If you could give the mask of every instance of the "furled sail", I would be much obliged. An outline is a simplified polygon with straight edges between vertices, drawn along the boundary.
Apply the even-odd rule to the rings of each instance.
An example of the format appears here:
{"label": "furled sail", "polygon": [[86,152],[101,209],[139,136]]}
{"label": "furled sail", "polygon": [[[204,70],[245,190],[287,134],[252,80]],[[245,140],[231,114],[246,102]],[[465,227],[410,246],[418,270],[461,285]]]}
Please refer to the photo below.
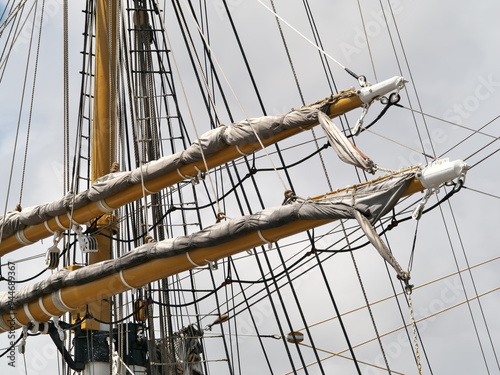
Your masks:
{"label": "furled sail", "polygon": [[[127,203],[159,189],[151,187],[150,182],[158,178],[165,179],[168,174],[173,177],[169,182],[168,178],[162,188],[195,176],[201,171],[211,167],[208,163],[211,157],[231,146],[235,147],[237,156],[251,153],[261,146],[247,150],[243,146],[251,145],[261,140],[269,140],[285,131],[295,129],[301,131],[307,127],[318,123],[318,113],[329,110],[330,105],[349,95],[344,93],[328,99],[310,107],[304,107],[286,114],[277,116],[267,116],[238,122],[228,126],[221,126],[205,133],[187,149],[149,163],[132,171],[111,173],[97,180],[90,188],[76,195],[69,195],[53,202],[8,213],[5,217],[0,218],[2,240],[15,235],[15,245],[11,246],[2,241],[0,256],[18,247],[23,246],[50,235],[55,231],[70,229],[72,224],[83,223],[95,217],[100,213],[115,209],[120,206],[112,206],[104,200],[133,187],[138,188],[139,195],[127,200]],[[43,225],[44,237],[32,238],[22,230],[33,225]],[[82,218],[77,212],[91,203],[97,203],[100,209],[94,213],[89,209],[90,213]],[[188,172],[182,167],[193,166]],[[55,222],[47,224],[47,221],[55,218]]]}
{"label": "furled sail", "polygon": [[375,85],[358,90],[347,90],[311,105],[290,112],[286,114],[249,119],[234,123],[230,126],[221,126],[205,133],[186,150],[159,159],[129,172],[112,173],[97,180],[90,189],[74,195],[69,195],[57,201],[9,213],[0,219],[0,256],[49,236],[55,232],[70,229],[73,224],[84,223],[106,212],[110,212],[125,204],[189,178],[195,177],[199,174],[243,155],[248,155],[261,148],[313,127],[319,123],[318,114],[323,113],[331,117],[338,116],[401,86],[404,81],[402,77],[394,77]]}
{"label": "furled sail", "polygon": [[[198,232],[189,235],[146,244],[116,259],[98,263],[72,271],[65,269],[57,271],[45,280],[16,291],[14,298],[6,293],[0,294],[0,313],[4,314],[0,322],[0,328],[8,332],[9,328],[6,323],[14,310],[18,325],[25,325],[32,321],[44,321],[68,311],[74,310],[92,301],[116,294],[125,290],[140,287],[154,280],[163,278],[198,266],[202,266],[220,259],[268,242],[273,242],[290,235],[339,219],[347,219],[363,217],[364,226],[369,225],[391,210],[402,195],[408,192],[409,185],[415,181],[415,175],[421,170],[416,169],[380,178],[369,183],[362,184],[314,199],[297,199],[292,203],[277,207],[266,209],[257,213],[217,223]],[[395,267],[399,276],[400,268]]]}

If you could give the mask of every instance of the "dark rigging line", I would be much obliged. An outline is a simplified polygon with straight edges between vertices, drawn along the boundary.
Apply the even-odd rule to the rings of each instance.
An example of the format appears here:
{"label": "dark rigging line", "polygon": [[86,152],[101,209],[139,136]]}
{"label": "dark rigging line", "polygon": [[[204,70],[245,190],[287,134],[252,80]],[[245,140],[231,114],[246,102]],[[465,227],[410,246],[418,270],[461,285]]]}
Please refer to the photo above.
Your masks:
{"label": "dark rigging line", "polygon": [[[491,335],[488,323],[485,316],[484,311],[474,278],[472,273],[470,264],[466,253],[465,248],[455,215],[450,202],[448,204],[455,228],[459,241],[460,246],[464,257],[467,268],[472,284],[475,295],[483,321],[490,344],[497,364],[497,367],[500,371],[500,365],[493,341]],[[466,297],[468,299],[467,294]],[[465,288],[464,291],[465,294]]]}
{"label": "dark rigging line", "polygon": [[[500,149],[497,149],[482,159],[478,162],[477,162],[473,165],[468,168],[471,169],[481,163],[487,159],[492,156],[499,151],[500,151]],[[500,138],[497,138],[489,143],[485,146],[478,150],[473,153],[466,158],[465,157],[464,161],[475,155],[496,141],[500,139]]]}
{"label": "dark rigging line", "polygon": [[[460,281],[467,303],[468,310],[472,321],[473,327],[478,344],[483,358],[484,364],[486,368],[487,373],[490,374],[489,367],[486,358],[482,343],[472,309],[463,278],[460,272],[458,274]],[[460,269],[457,257],[453,243],[452,244],[450,233],[446,220],[444,220],[444,213],[441,207],[440,208],[441,215],[443,219],[443,223],[448,239],[453,258],[457,271],[461,270]],[[453,221],[456,228],[457,224],[454,216],[452,214]],[[451,204],[449,207],[451,211]],[[469,266],[466,260],[468,268]],[[472,276],[471,274],[472,282],[473,280]]]}
{"label": "dark rigging line", "polygon": [[[488,126],[498,119],[499,117],[500,119],[500,115],[498,115],[477,130],[474,130],[474,132],[456,144],[451,148],[441,155],[440,157],[447,154],[452,150],[460,145],[473,136],[477,134],[487,135],[483,133],[481,133],[481,130]],[[495,137],[493,141],[490,143],[488,145],[499,139],[500,137]],[[488,136],[493,137],[493,136],[488,135]]]}

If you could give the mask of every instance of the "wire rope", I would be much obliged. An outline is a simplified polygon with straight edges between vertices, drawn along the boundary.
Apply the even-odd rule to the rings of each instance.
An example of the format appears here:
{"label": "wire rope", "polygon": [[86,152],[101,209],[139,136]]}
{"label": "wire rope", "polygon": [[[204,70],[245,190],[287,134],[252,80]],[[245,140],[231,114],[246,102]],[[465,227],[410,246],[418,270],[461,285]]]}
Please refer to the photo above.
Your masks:
{"label": "wire rope", "polygon": [[[490,370],[487,362],[482,342],[479,333],[475,317],[470,304],[467,291],[464,280],[461,274],[459,273],[460,282],[464,292],[467,302],[467,306],[470,317],[472,322],[473,328],[486,369],[487,373],[490,374]],[[439,207],[444,227],[448,240],[448,242],[457,271],[459,268],[458,260],[454,245],[452,241],[450,231],[447,223],[444,216],[444,212],[442,208],[443,207]],[[458,226],[453,215],[452,220],[455,226]],[[471,275],[472,282],[474,280]],[[449,205],[450,210],[452,205]],[[465,256],[466,261],[467,261],[467,257]],[[465,250],[463,254],[465,255]]]}
{"label": "wire rope", "polygon": [[272,14],[284,23],[298,35],[315,48],[322,54],[336,64],[341,68],[352,76],[357,79],[359,76],[354,73],[330,55],[320,47],[308,38],[302,33],[293,26],[279,15],[266,5],[260,0],[255,0],[260,4]]}

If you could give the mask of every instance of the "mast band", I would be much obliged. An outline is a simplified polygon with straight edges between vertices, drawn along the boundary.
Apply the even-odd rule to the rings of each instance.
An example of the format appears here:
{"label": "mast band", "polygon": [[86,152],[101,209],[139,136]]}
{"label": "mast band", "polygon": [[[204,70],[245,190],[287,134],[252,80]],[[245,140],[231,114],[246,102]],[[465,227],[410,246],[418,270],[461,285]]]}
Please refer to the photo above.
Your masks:
{"label": "mast band", "polygon": [[202,267],[202,266],[195,263],[191,258],[189,254],[189,252],[187,252],[185,253],[187,258],[191,264],[192,264],[196,267]]}
{"label": "mast band", "polygon": [[43,223],[45,227],[47,230],[48,231],[52,234],[53,234],[56,232],[50,228],[48,224],[48,221],[44,221]]}
{"label": "mast band", "polygon": [[24,233],[24,230],[20,230],[15,233],[15,236],[18,242],[26,246],[27,245],[28,245],[35,243],[27,239]]}
{"label": "mast band", "polygon": [[59,219],[59,216],[55,216],[55,220],[57,224],[60,228],[65,230],[69,230],[71,228],[65,228],[67,227],[63,226]]}
{"label": "mast band", "polygon": [[235,147],[239,154],[243,155],[241,156],[246,156],[250,155],[250,154],[242,152],[237,144],[236,146],[235,144]]}
{"label": "mast band", "polygon": [[260,239],[266,243],[271,243],[271,241],[267,240],[263,235],[259,229],[257,232],[257,233]]}
{"label": "mast band", "polygon": [[110,213],[115,210],[107,204],[104,199],[102,199],[95,202],[98,208],[103,212],[108,213]]}
{"label": "mast band", "polygon": [[23,305],[23,307],[24,311],[30,322],[36,322],[36,321],[32,315],[29,309],[29,307],[27,303]]}
{"label": "mast band", "polygon": [[54,304],[57,309],[63,312],[67,312],[68,311],[73,310],[73,309],[66,305],[63,301],[61,295],[61,289],[51,293],[51,297]]}
{"label": "mast band", "polygon": [[38,299],[39,305],[44,314],[51,317],[56,317],[59,315],[55,315],[49,312],[48,311],[45,307],[43,303],[42,297],[39,297],[39,301]]}
{"label": "mast band", "polygon": [[128,284],[123,275],[123,271],[122,269],[119,273],[119,275],[120,279],[125,286],[130,289],[135,289],[135,287],[134,287],[129,284]]}

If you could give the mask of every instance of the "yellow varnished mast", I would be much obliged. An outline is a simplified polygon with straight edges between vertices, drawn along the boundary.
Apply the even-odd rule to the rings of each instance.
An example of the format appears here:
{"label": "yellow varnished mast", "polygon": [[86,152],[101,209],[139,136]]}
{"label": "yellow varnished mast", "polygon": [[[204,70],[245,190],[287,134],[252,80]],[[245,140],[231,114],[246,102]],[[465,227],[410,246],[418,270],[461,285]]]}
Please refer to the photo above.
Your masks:
{"label": "yellow varnished mast", "polygon": [[[96,4],[96,24],[95,39],[96,43],[94,101],[94,112],[91,137],[91,182],[109,173],[113,163],[116,159],[116,87],[117,45],[118,35],[117,31],[118,5],[118,0],[98,0]],[[112,226],[116,221],[112,213],[104,213],[96,223],[96,229],[101,235],[95,235],[98,251],[89,253],[89,264],[94,264],[111,258],[112,242],[111,237],[117,230]],[[109,300],[103,299],[94,301],[88,308],[90,314],[102,321],[111,321],[111,309]],[[96,320],[86,320],[82,325],[82,329],[89,329],[98,330],[103,328]]]}

